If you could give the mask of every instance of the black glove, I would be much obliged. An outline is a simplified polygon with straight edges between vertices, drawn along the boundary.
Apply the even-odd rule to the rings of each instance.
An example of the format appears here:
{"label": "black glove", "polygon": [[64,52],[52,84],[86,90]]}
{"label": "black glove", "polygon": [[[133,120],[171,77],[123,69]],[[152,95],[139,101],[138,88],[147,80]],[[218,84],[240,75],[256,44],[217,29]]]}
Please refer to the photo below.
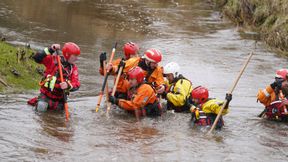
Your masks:
{"label": "black glove", "polygon": [[118,105],[119,101],[115,96],[109,96],[109,103],[110,101],[113,105],[114,104]]}
{"label": "black glove", "polygon": [[163,99],[166,99],[167,97],[167,92],[165,90],[161,95]]}
{"label": "black glove", "polygon": [[282,86],[282,82],[285,80],[281,78],[282,79],[278,78],[275,78],[275,81],[271,84],[270,85],[272,89],[278,88],[280,90]]}
{"label": "black glove", "polygon": [[226,95],[225,99],[226,99],[228,103],[232,100],[232,94],[225,93],[227,94]]}
{"label": "black glove", "polygon": [[126,64],[124,58],[123,60],[123,57],[119,64],[119,68],[120,67],[126,68],[125,67]]}
{"label": "black glove", "polygon": [[[123,67],[124,70],[126,64],[124,60],[125,59],[122,59],[119,64],[118,67],[118,69],[116,73],[118,73],[118,72],[120,69],[120,67]],[[123,69],[122,72],[123,74]]]}
{"label": "black glove", "polygon": [[106,61],[107,59],[106,52],[102,52],[99,57],[100,59],[100,64],[103,69],[103,61]]}

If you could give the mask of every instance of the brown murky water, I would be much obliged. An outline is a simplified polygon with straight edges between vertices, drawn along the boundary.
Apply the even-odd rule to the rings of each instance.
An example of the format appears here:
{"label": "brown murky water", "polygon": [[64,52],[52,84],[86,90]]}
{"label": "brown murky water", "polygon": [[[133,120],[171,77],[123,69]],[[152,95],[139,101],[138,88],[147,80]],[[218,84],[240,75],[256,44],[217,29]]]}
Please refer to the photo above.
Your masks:
{"label": "brown murky water", "polygon": [[[73,41],[79,44],[82,50],[82,54],[78,63],[82,85],[81,89],[72,95],[69,103],[72,115],[70,123],[65,123],[63,114],[51,113],[39,114],[26,104],[27,99],[37,94],[37,92],[28,92],[24,94],[0,94],[0,149],[1,161],[121,161],[287,161],[288,155],[287,124],[270,122],[259,119],[255,116],[262,111],[262,106],[256,102],[255,95],[258,89],[264,87],[272,81],[275,70],[287,66],[287,59],[279,57],[274,53],[269,52],[263,44],[257,43],[256,50],[253,38],[258,36],[252,33],[239,34],[234,26],[226,21],[221,20],[218,12],[213,10],[210,5],[200,0],[156,0],[152,1],[144,0],[40,0],[0,0],[0,32],[5,35],[10,42],[18,44],[29,42],[33,48],[42,48],[56,42],[62,43],[68,41]],[[112,110],[109,119],[102,110],[99,114],[94,112],[98,94],[103,78],[98,75],[98,54],[104,50],[110,53],[112,46],[116,40],[121,45],[129,40],[140,44],[142,53],[146,49],[152,47],[159,48],[164,54],[163,65],[173,60],[179,62],[182,68],[182,73],[196,85],[203,85],[209,87],[211,96],[223,99],[225,95],[250,51],[255,50],[255,54],[246,71],[236,88],[231,105],[231,111],[225,118],[225,128],[210,138],[204,136],[205,130],[191,129],[189,123],[190,115],[168,113],[157,119],[146,118],[137,124],[135,118],[117,109]],[[121,56],[121,48],[117,47],[117,57]]]}

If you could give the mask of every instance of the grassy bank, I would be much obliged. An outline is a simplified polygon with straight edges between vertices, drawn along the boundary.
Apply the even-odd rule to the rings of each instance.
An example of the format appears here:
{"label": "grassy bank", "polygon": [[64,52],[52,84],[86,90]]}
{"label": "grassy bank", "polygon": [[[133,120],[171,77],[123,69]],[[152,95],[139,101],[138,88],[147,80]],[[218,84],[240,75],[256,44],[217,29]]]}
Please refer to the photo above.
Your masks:
{"label": "grassy bank", "polygon": [[31,58],[33,54],[33,50],[26,48],[28,47],[16,47],[6,43],[2,40],[0,43],[0,92],[10,91],[15,92],[15,91],[19,92],[24,91],[30,89],[35,89],[39,88],[38,83],[41,77],[40,73],[42,68],[42,67],[34,62]]}
{"label": "grassy bank", "polygon": [[236,24],[240,26],[248,27],[255,31],[260,33],[261,39],[265,41],[268,45],[280,51],[288,56],[288,0],[213,0],[217,7],[218,7],[223,11],[221,12]]}

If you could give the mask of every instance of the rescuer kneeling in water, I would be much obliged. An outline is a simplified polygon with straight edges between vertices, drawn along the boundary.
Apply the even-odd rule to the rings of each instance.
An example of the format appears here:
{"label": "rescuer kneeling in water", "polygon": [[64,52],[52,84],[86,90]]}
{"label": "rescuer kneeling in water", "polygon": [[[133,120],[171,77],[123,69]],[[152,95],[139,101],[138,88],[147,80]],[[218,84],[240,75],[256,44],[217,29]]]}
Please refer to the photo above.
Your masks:
{"label": "rescuer kneeling in water", "polygon": [[80,83],[78,77],[78,69],[75,64],[80,54],[80,48],[75,43],[69,42],[64,44],[62,51],[64,57],[61,56],[62,69],[63,73],[64,82],[60,82],[60,77],[57,60],[57,56],[55,52],[60,49],[60,44],[53,44],[50,48],[46,48],[41,51],[36,53],[33,57],[36,62],[44,65],[46,69],[45,69],[43,78],[41,82],[39,83],[41,87],[40,90],[40,94],[38,98],[34,98],[27,102],[31,105],[36,105],[36,111],[47,111],[47,109],[54,110],[63,110],[64,100],[64,93],[72,92],[78,90],[80,86]]}
{"label": "rescuer kneeling in water", "polygon": [[130,87],[128,93],[130,93],[131,99],[129,100],[121,99],[115,98],[117,97],[111,96],[109,97],[109,101],[113,104],[115,104],[121,108],[130,112],[134,112],[138,114],[135,115],[146,116],[160,116],[162,111],[155,91],[151,86],[152,85],[146,84],[144,82],[144,73],[142,69],[140,67],[136,66],[128,72],[128,76]]}
{"label": "rescuer kneeling in water", "polygon": [[287,108],[288,102],[287,100],[288,96],[288,84],[287,80],[288,76],[288,69],[281,69],[276,71],[275,81],[268,86],[264,89],[263,90],[259,90],[257,96],[257,100],[261,102],[265,107],[264,111],[259,115],[259,117],[266,116],[267,119],[275,120],[280,121],[288,121],[288,112]]}
{"label": "rescuer kneeling in water", "polygon": [[176,111],[174,112],[185,112],[185,111],[189,112],[190,107],[189,100],[192,89],[192,84],[189,80],[184,77],[179,73],[180,69],[180,67],[177,63],[173,62],[171,62],[164,66],[163,74],[167,79],[169,83],[166,85],[168,90],[162,93],[162,97],[167,100],[167,110],[172,109]]}
{"label": "rescuer kneeling in water", "polygon": [[[208,126],[213,124],[221,108],[224,103],[224,101],[217,99],[213,99],[209,98],[209,93],[207,88],[201,86],[194,88],[191,94],[191,99],[194,106],[192,106],[190,110],[192,113],[192,117],[191,119],[193,123],[194,124],[198,126]],[[220,129],[223,127],[224,123],[222,116],[227,114],[230,101],[232,100],[232,94],[226,94],[227,105],[224,109],[218,122],[217,121],[216,129]]]}

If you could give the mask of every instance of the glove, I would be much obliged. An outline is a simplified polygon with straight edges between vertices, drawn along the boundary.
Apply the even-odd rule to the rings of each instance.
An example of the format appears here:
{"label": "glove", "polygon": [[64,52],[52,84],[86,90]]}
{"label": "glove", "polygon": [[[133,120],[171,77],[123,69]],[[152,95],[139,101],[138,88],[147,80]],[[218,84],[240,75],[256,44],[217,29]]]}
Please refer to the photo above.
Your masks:
{"label": "glove", "polygon": [[164,91],[161,95],[163,99],[166,99],[167,97],[167,92]]}
{"label": "glove", "polygon": [[115,96],[109,96],[109,103],[110,101],[113,105],[114,104],[118,105],[119,101]]}
{"label": "glove", "polygon": [[226,93],[226,95],[225,99],[226,99],[228,103],[232,100],[232,94]]}
{"label": "glove", "polygon": [[282,85],[282,82],[285,80],[281,78],[282,79],[276,78],[275,77],[275,81],[271,84],[269,85],[273,88],[271,89],[275,89],[276,88],[281,89]]}
{"label": "glove", "polygon": [[280,90],[282,86],[282,83],[283,81],[276,80],[276,81],[271,84],[270,83],[271,88],[275,90],[275,88],[278,88]]}
{"label": "glove", "polygon": [[106,61],[107,59],[106,52],[102,52],[99,57],[100,59],[100,64],[103,69],[103,61]]}
{"label": "glove", "polygon": [[122,67],[124,68],[126,64],[124,60],[125,59],[122,59],[119,64],[119,65],[117,66]]}
{"label": "glove", "polygon": [[51,47],[52,50],[57,51],[55,50],[60,50],[61,46],[60,48],[60,44],[52,44]]}
{"label": "glove", "polygon": [[[123,67],[124,70],[126,64],[124,60],[125,59],[122,59],[119,64],[118,67],[117,74],[120,69],[120,67]],[[122,72],[123,74],[123,69]]]}

